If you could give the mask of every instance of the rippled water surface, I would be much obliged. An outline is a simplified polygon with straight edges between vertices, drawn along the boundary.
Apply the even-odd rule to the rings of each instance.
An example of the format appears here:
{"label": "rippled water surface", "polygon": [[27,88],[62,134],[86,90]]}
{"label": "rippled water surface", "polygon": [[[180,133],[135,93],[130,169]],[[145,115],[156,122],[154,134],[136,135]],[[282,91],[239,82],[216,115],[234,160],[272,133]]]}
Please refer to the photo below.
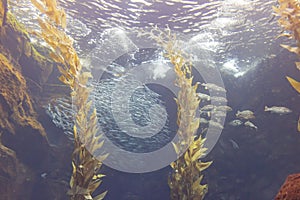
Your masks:
{"label": "rippled water surface", "polygon": [[[219,68],[239,76],[243,75],[250,68],[255,67],[262,59],[273,55],[278,47],[279,42],[275,38],[279,34],[280,30],[272,11],[272,6],[276,5],[276,1],[252,0],[196,1],[189,0],[151,1],[140,0],[124,1],[90,1],[86,0],[78,1],[59,1],[61,6],[65,8],[68,15],[68,23],[67,32],[75,39],[77,48],[84,56],[93,49],[93,53],[97,53],[97,49],[101,48],[114,49],[121,45],[130,49],[132,45],[137,43],[136,38],[131,36],[135,31],[148,30],[154,26],[165,28],[167,26],[177,34],[186,43],[197,44],[197,48],[192,51],[197,51],[206,50],[214,54],[213,61],[217,62]],[[19,0],[18,3],[11,3],[12,10],[17,16],[19,20],[25,23],[33,29],[39,29],[35,20],[38,12],[33,8],[29,0]],[[121,40],[107,40],[106,34],[113,34]]]}

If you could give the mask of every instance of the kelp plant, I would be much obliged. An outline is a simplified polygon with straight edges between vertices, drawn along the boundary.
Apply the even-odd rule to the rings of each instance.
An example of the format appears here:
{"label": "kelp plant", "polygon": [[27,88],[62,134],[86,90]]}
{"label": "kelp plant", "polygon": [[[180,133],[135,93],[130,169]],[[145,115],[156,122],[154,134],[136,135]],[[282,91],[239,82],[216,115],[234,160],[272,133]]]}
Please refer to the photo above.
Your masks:
{"label": "kelp plant", "polygon": [[[297,0],[278,0],[279,5],[277,6],[279,7],[273,7],[274,11],[278,14],[280,18],[279,17],[278,23],[282,26],[284,30],[288,31],[290,33],[284,33],[280,35],[279,36],[279,37],[283,36],[297,40],[296,41],[296,46],[294,47],[287,45],[281,44],[282,47],[285,48],[291,52],[296,53],[299,57],[300,55],[300,2]],[[287,76],[288,77],[286,77],[294,89],[299,93],[300,93],[300,82],[297,81],[292,78]],[[297,129],[300,133],[300,118],[299,116]],[[295,62],[296,66],[299,71],[300,69],[300,62]]]}
{"label": "kelp plant", "polygon": [[60,80],[71,89],[71,96],[73,100],[73,105],[75,112],[74,139],[75,145],[72,157],[73,172],[70,182],[70,190],[67,192],[71,200],[91,200],[89,199],[99,200],[103,199],[107,191],[93,198],[91,195],[101,183],[101,179],[104,175],[98,173],[103,161],[107,155],[95,158],[93,155],[97,149],[101,148],[103,141],[100,141],[102,135],[96,135],[98,130],[97,125],[97,121],[96,110],[91,108],[92,102],[88,99],[90,92],[90,88],[87,86],[88,80],[92,75],[88,72],[83,72],[78,56],[73,46],[73,40],[65,33],[64,29],[66,26],[66,14],[62,8],[58,8],[56,0],[31,0],[38,10],[48,17],[38,19],[42,31],[33,33],[45,40],[52,50],[50,57],[59,64],[58,68],[61,73]]}
{"label": "kelp plant", "polygon": [[208,190],[208,186],[200,184],[203,178],[202,171],[209,167],[212,162],[203,162],[199,159],[204,156],[206,150],[203,146],[205,139],[201,136],[197,135],[200,120],[195,114],[201,100],[197,96],[196,91],[198,87],[197,83],[193,85],[192,66],[191,62],[187,61],[185,53],[178,48],[177,44],[176,35],[171,33],[170,29],[167,28],[166,31],[159,30],[158,28],[154,28],[150,34],[150,37],[157,41],[159,45],[163,47],[165,51],[165,57],[168,58],[173,65],[176,75],[176,80],[175,84],[180,88],[177,98],[175,99],[178,107],[177,118],[178,130],[177,134],[179,138],[179,142],[177,144],[173,143],[174,149],[179,158],[170,164],[172,169],[172,173],[169,177],[168,183],[171,191],[170,195],[172,200],[203,200]]}
{"label": "kelp plant", "polygon": [[7,16],[8,7],[7,3],[8,3],[7,1],[9,0],[1,0],[0,3],[0,12],[1,16],[0,21],[1,26],[5,25]]}

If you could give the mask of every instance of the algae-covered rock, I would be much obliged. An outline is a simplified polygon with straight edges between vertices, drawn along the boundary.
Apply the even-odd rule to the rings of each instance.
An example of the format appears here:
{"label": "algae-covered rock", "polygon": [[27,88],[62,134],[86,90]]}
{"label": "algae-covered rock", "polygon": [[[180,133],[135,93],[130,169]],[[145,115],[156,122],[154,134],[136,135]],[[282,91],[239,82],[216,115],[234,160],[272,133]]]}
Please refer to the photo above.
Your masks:
{"label": "algae-covered rock", "polygon": [[[46,132],[39,120],[42,114],[37,111],[45,111],[39,103],[40,99],[44,97],[44,85],[49,85],[49,77],[57,79],[57,75],[53,74],[53,67],[55,64],[52,60],[42,55],[34,48],[26,31],[5,8],[5,0],[0,0],[0,106],[0,133],[4,132],[0,137],[4,144],[0,143],[0,199],[66,199],[60,197],[66,194],[66,190],[67,184],[63,183],[57,184],[58,177],[54,180],[47,176],[46,178],[40,174],[51,174],[56,168],[61,175],[61,165],[71,167],[63,162],[68,159],[63,159],[63,153],[56,151],[49,145]],[[50,191],[48,192],[39,192],[41,191]]]}
{"label": "algae-covered rock", "polygon": [[36,118],[36,114],[33,108],[32,102],[27,90],[26,82],[20,72],[14,68],[4,55],[0,54],[0,81],[1,85],[0,92],[1,111],[0,116],[1,114],[0,124],[1,128],[5,129],[11,132],[11,133],[15,133],[14,125],[24,126],[28,126],[39,131],[41,135],[46,136],[45,132],[43,128]]}
{"label": "algae-covered rock", "polygon": [[23,26],[17,22],[15,18],[12,14],[8,12],[6,22],[0,29],[0,40],[1,52],[5,52],[6,55],[10,55],[10,60],[15,60],[18,64],[19,69],[22,73],[22,74],[28,82],[30,88],[41,88],[44,83],[46,83],[49,77],[53,70],[53,62],[42,55],[34,48],[30,41],[28,34]]}
{"label": "algae-covered rock", "polygon": [[29,187],[33,187],[31,186],[30,181],[32,178],[32,172],[19,162],[14,151],[6,147],[0,143],[0,199],[29,199],[31,195],[31,192],[27,190]]}
{"label": "algae-covered rock", "polygon": [[[12,63],[8,61],[6,57],[2,54],[0,54],[0,110],[1,108],[0,117],[0,130],[4,131],[3,138],[3,143],[8,147],[16,152],[18,157],[23,163],[35,168],[42,168],[42,162],[46,160],[50,150],[45,130],[41,124],[37,119],[37,114],[34,109],[28,89],[26,85],[26,81],[20,72],[16,69]],[[39,166],[35,165],[39,162]]]}

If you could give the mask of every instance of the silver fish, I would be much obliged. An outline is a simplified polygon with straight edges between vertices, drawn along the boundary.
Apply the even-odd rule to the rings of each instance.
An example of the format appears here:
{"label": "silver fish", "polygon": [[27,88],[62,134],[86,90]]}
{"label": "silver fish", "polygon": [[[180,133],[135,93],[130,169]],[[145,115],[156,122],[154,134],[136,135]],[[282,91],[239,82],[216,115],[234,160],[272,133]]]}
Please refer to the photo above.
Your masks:
{"label": "silver fish", "polygon": [[215,121],[210,120],[209,122],[209,126],[210,124],[211,126],[219,129],[223,129],[224,127],[219,123]]}
{"label": "silver fish", "polygon": [[204,118],[200,118],[200,124],[208,124],[209,122],[210,121]]}
{"label": "silver fish", "polygon": [[247,121],[243,124],[248,127],[252,128],[256,130],[258,129],[258,127],[248,120],[249,121]]}
{"label": "silver fish", "polygon": [[226,89],[222,87],[215,85],[217,84],[209,83],[202,83],[201,85],[205,87],[205,89],[209,89],[220,92],[226,92]]}
{"label": "silver fish", "polygon": [[289,110],[291,109],[284,107],[276,106],[268,107],[266,105],[264,111],[278,114],[282,115],[283,114],[287,114],[292,112],[292,110]]}
{"label": "silver fish", "polygon": [[249,120],[247,119],[254,119],[255,117],[253,112],[249,110],[245,110],[243,111],[237,111],[236,116],[237,118]]}
{"label": "silver fish", "polygon": [[223,106],[217,106],[215,109],[215,110],[220,111],[228,112],[233,110],[232,109],[230,106],[225,105]]}
{"label": "silver fish", "polygon": [[43,173],[39,176],[41,176],[41,178],[45,179],[47,177],[47,173]]}
{"label": "silver fish", "polygon": [[237,120],[234,120],[228,123],[229,125],[234,126],[239,126],[243,124],[244,123],[240,120],[236,119]]}
{"label": "silver fish", "polygon": [[200,111],[210,111],[214,109],[216,107],[213,105],[207,105],[203,106],[201,109],[200,107]]}
{"label": "silver fish", "polygon": [[229,142],[231,143],[233,148],[235,149],[239,149],[239,145],[236,143],[238,142],[236,142],[232,139],[230,139]]}
{"label": "silver fish", "polygon": [[225,111],[221,111],[218,110],[214,111],[213,110],[212,115],[213,115],[217,117],[225,117],[226,116],[226,112]]}
{"label": "silver fish", "polygon": [[197,93],[197,97],[198,97],[202,100],[206,101],[210,101],[210,96],[206,94],[202,93]]}
{"label": "silver fish", "polygon": [[211,101],[221,102],[225,102],[226,104],[227,100],[227,99],[223,97],[213,96],[211,97]]}

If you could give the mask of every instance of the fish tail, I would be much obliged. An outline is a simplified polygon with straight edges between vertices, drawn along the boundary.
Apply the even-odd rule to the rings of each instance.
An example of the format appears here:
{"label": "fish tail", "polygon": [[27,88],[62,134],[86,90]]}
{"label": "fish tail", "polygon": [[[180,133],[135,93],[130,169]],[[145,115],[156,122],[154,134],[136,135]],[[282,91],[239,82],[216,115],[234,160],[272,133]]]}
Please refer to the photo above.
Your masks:
{"label": "fish tail", "polygon": [[268,111],[269,108],[266,106],[265,105],[264,111]]}

